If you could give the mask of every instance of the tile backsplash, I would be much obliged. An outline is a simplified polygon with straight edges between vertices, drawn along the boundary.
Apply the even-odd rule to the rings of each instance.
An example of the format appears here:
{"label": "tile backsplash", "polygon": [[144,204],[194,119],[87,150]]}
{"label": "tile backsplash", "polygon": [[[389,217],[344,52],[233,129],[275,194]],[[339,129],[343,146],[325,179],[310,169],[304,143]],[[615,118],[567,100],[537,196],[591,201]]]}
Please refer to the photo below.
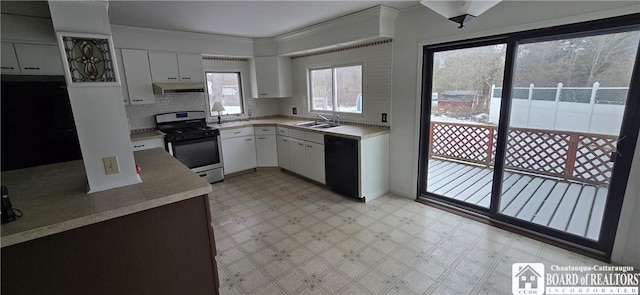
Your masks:
{"label": "tile backsplash", "polygon": [[178,95],[155,95],[156,102],[152,104],[136,105],[126,105],[125,107],[131,130],[155,128],[155,114],[180,111],[193,111],[195,110],[202,111],[206,110],[204,94],[182,94]]}

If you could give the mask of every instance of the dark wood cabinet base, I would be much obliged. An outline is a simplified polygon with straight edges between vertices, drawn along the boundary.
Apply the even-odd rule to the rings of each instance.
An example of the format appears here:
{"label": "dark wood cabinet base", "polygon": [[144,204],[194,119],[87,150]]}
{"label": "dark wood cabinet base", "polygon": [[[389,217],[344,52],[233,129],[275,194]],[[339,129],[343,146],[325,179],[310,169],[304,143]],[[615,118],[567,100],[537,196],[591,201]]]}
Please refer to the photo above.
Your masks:
{"label": "dark wood cabinet base", "polygon": [[22,243],[2,248],[2,276],[1,288],[2,294],[218,294],[218,277],[215,259],[215,245],[207,196],[205,195],[148,210]]}

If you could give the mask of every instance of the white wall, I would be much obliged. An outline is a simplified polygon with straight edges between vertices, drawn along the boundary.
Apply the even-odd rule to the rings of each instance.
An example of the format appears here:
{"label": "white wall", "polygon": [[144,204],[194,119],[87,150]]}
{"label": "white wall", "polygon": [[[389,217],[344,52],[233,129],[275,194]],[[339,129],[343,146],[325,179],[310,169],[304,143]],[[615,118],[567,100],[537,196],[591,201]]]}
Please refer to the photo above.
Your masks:
{"label": "white wall", "polygon": [[[392,43],[384,43],[376,45],[336,52],[292,59],[293,94],[291,98],[280,99],[279,110],[279,115],[294,116],[305,118],[316,118],[317,115],[309,112],[307,87],[307,69],[311,67],[356,63],[363,63],[363,115],[351,115],[341,114],[340,120],[385,126],[389,124],[391,115]],[[381,113],[388,113],[388,123],[381,122]],[[292,107],[297,107],[297,115],[292,114]]]}
{"label": "white wall", "polygon": [[141,49],[152,51],[183,52],[186,53],[213,54],[221,56],[253,57],[253,40],[248,38],[198,33],[135,27],[112,25],[114,43],[116,48]]}
{"label": "white wall", "polygon": [[[125,113],[122,91],[120,86],[79,86],[71,84],[67,87],[76,126],[89,187],[89,192],[95,192],[128,185],[141,182],[137,176]],[[92,34],[111,35],[107,10],[108,2],[103,1],[78,2],[74,1],[50,1],[49,5],[55,32],[71,32]],[[106,175],[102,158],[116,155],[120,170],[118,174]]]}

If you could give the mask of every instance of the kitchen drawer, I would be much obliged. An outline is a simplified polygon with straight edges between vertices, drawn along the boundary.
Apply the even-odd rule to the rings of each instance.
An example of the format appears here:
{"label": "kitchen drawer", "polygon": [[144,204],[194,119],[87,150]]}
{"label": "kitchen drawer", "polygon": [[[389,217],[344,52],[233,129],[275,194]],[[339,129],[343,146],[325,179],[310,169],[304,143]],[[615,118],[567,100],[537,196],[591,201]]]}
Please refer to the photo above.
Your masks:
{"label": "kitchen drawer", "polygon": [[306,130],[304,139],[307,141],[318,143],[324,145],[324,136],[322,133],[312,132],[307,131]]}
{"label": "kitchen drawer", "polygon": [[306,132],[302,130],[293,128],[290,128],[289,131],[289,137],[305,140],[305,134]]}
{"label": "kitchen drawer", "polygon": [[276,127],[274,126],[256,126],[258,127],[254,127],[255,136],[256,135],[275,135],[276,133]]}
{"label": "kitchen drawer", "polygon": [[289,128],[285,127],[278,126],[277,129],[277,135],[284,136],[289,136]]}
{"label": "kitchen drawer", "polygon": [[237,137],[254,135],[254,128],[252,127],[242,127],[240,128],[228,129],[224,129],[220,131],[221,140],[222,139],[231,138]]}
{"label": "kitchen drawer", "polygon": [[132,141],[133,149],[133,151],[137,151],[155,148],[159,147],[164,149],[164,140],[161,138],[151,138],[153,139],[148,139],[142,140]]}

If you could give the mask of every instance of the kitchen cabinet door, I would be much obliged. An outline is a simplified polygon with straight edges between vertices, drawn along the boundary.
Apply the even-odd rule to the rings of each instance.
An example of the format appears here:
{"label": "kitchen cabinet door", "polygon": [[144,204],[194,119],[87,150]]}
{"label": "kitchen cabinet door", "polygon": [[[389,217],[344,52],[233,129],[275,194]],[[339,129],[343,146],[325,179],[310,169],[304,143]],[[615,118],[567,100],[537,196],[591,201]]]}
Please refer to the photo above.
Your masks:
{"label": "kitchen cabinet door", "polygon": [[204,72],[202,59],[201,55],[193,54],[177,54],[178,69],[180,77],[180,81],[185,82],[204,82]]}
{"label": "kitchen cabinet door", "polygon": [[259,167],[278,167],[278,157],[277,150],[276,135],[255,135],[256,143],[257,165]]}
{"label": "kitchen cabinet door", "polygon": [[122,50],[120,49],[115,49],[116,59],[117,64],[119,71],[119,77],[118,77],[121,83],[121,87],[123,95],[123,100],[126,106],[130,104],[129,92],[128,94],[126,76],[124,70],[124,65],[122,57]]}
{"label": "kitchen cabinet door", "polygon": [[289,138],[290,168],[289,170],[297,174],[305,176],[307,167],[305,155],[305,141],[292,138]]}
{"label": "kitchen cabinet door", "polygon": [[21,73],[20,68],[17,57],[14,47],[12,43],[1,43],[1,74],[12,74]]}
{"label": "kitchen cabinet door", "polygon": [[126,83],[130,102],[132,105],[141,104],[148,104],[156,102],[153,90],[148,56],[146,50],[139,50],[121,49],[124,70],[127,81]]}
{"label": "kitchen cabinet door", "polygon": [[291,61],[289,57],[267,56],[269,57],[255,57],[254,60],[255,81],[256,86],[253,95],[256,98],[266,98],[289,97],[292,95]]}
{"label": "kitchen cabinet door", "polygon": [[257,164],[256,153],[256,146],[253,136],[243,136],[239,137],[229,138],[222,140],[222,145],[224,168],[225,175],[256,168]]}
{"label": "kitchen cabinet door", "polygon": [[162,138],[154,138],[152,139],[146,139],[142,140],[132,141],[133,149],[133,151],[137,151],[155,148],[159,147],[164,149],[165,148],[164,139]]}
{"label": "kitchen cabinet door", "polygon": [[285,136],[277,136],[277,151],[278,163],[279,167],[283,168],[284,169],[290,170],[290,155],[289,138]]}
{"label": "kitchen cabinet door", "polygon": [[21,69],[21,73],[25,74],[40,75],[64,75],[63,71],[61,54],[59,48],[54,45],[26,44],[14,44],[16,53]]}
{"label": "kitchen cabinet door", "polygon": [[311,179],[323,184],[326,184],[325,177],[324,145],[312,142],[307,141],[305,144],[306,170],[306,176]]}
{"label": "kitchen cabinet door", "polygon": [[149,52],[148,55],[148,61],[150,65],[151,75],[153,82],[179,82],[179,73],[178,66],[177,57],[175,53]]}

